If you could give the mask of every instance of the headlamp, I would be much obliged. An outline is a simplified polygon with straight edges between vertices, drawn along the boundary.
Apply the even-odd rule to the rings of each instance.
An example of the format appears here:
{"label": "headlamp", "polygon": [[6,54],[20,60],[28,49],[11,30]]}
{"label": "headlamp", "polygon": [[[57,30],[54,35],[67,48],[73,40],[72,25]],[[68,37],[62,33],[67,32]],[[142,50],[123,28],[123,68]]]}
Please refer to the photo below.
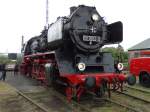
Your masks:
{"label": "headlamp", "polygon": [[124,67],[122,63],[118,63],[117,67],[119,71],[122,71]]}
{"label": "headlamp", "polygon": [[99,18],[98,14],[93,14],[92,17],[93,22],[94,21],[98,21],[99,19]]}
{"label": "headlamp", "polygon": [[86,67],[85,63],[81,62],[80,63],[79,62],[77,66],[80,71],[84,71]]}

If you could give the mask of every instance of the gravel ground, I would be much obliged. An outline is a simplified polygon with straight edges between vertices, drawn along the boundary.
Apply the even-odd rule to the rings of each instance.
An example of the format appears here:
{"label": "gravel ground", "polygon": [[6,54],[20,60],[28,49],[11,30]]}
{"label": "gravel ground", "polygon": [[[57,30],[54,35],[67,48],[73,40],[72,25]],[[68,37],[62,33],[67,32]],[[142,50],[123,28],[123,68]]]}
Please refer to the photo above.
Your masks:
{"label": "gravel ground", "polygon": [[[34,79],[29,78],[22,75],[14,75],[13,72],[7,72],[7,76],[5,82],[11,85],[22,92],[26,94],[26,95],[29,94],[30,98],[34,100],[43,107],[47,109],[51,112],[73,112],[64,102],[59,99],[51,94],[48,90],[47,92],[46,90],[47,89],[42,86],[40,86],[38,82]],[[41,112],[43,111],[37,110],[36,106],[33,105],[25,99],[20,96],[15,94],[16,95],[8,94],[4,94],[2,95],[4,96],[0,95],[0,112]],[[7,88],[8,90],[7,86],[5,89]],[[0,89],[1,91],[1,86]],[[1,80],[0,82],[2,82]]]}
{"label": "gravel ground", "polygon": [[19,74],[18,75],[14,75],[13,72],[7,72],[6,81],[8,83],[16,88],[21,91],[31,91],[31,89],[33,89],[38,90],[35,88],[39,87],[39,85],[37,81],[33,79],[29,78]]}
{"label": "gravel ground", "polygon": [[[14,75],[13,72],[7,72],[6,82],[11,85],[15,87],[17,89],[23,92],[34,100],[36,100],[36,101],[47,109],[51,111],[49,112],[77,112],[77,110],[76,109],[72,110],[62,101],[51,93],[52,91],[51,92],[46,90],[47,89],[42,86],[40,86],[40,84],[34,79],[32,79],[22,75]],[[35,110],[36,112],[38,112],[38,110],[36,111],[36,107],[30,108],[27,107],[31,105],[25,102],[27,101],[23,101],[22,98],[14,96],[9,97],[5,95],[5,97],[1,98],[0,99],[0,112],[3,110],[2,112],[13,112],[14,109],[14,112],[27,112]],[[128,111],[126,109],[118,108],[117,106],[110,104],[103,104],[105,105],[100,104],[100,108],[97,104],[98,107],[96,107],[94,106],[95,102],[93,102],[93,106],[89,103],[92,112],[115,112],[124,112]],[[124,101],[123,97],[120,95],[116,96],[118,100]],[[14,103],[14,102],[18,102],[19,103]]]}

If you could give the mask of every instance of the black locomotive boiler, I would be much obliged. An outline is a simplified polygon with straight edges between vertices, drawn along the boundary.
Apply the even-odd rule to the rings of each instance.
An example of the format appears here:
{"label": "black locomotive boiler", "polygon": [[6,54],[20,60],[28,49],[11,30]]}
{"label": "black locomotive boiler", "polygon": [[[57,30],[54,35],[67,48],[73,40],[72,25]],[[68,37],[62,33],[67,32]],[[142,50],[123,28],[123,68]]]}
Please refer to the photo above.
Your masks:
{"label": "black locomotive boiler", "polygon": [[112,53],[100,52],[101,47],[108,44],[113,44],[120,43],[123,39],[123,26],[121,21],[110,24],[107,24],[97,11],[95,7],[92,7],[81,5],[77,7],[70,7],[70,16],[60,17],[57,18],[56,22],[50,24],[48,28],[42,31],[41,35],[31,38],[27,43],[24,52],[24,59],[21,66],[21,72],[27,75],[30,75],[35,78],[44,82],[45,84],[50,85],[57,83],[64,85],[66,90],[66,94],[69,100],[73,97],[77,97],[79,101],[81,95],[88,90],[91,91],[100,96],[102,96],[104,92],[104,88],[108,88],[109,91],[112,84],[113,89],[116,90],[122,87],[123,82],[130,81],[129,78],[127,78],[122,74],[115,73],[114,60],[111,54]]}

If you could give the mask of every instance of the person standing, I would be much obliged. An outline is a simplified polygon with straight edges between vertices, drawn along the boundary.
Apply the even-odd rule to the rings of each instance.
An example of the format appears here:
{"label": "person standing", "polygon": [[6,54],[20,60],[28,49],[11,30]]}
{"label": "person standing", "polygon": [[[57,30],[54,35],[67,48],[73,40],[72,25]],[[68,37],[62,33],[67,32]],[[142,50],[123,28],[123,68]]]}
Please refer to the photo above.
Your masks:
{"label": "person standing", "polygon": [[1,80],[5,81],[6,77],[6,64],[5,63],[1,65],[2,76],[0,77],[0,81]]}
{"label": "person standing", "polygon": [[18,75],[19,67],[19,65],[17,64],[15,64],[14,71],[14,75]]}

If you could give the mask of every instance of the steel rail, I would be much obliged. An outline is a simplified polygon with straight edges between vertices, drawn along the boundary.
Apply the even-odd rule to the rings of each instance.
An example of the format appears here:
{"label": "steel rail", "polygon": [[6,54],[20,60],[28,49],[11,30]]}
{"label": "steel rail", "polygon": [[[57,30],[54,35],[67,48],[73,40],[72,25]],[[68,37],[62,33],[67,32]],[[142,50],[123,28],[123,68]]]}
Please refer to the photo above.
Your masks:
{"label": "steel rail", "polygon": [[106,101],[114,104],[124,108],[128,110],[130,110],[134,112],[140,112],[140,111],[131,107],[126,105],[113,100],[109,98],[102,98],[104,99],[96,97],[95,96],[96,101],[99,100],[99,101],[104,100]]}
{"label": "steel rail", "polygon": [[79,107],[81,108],[77,111],[85,110],[86,112],[90,112],[92,111],[83,105],[73,100],[71,100],[71,102],[68,101],[65,95],[64,95],[60,93],[54,89],[53,88],[53,93],[51,93],[60,99],[72,109],[74,109],[73,105],[74,107],[74,105]]}
{"label": "steel rail", "polygon": [[[130,94],[124,93],[125,92],[116,91],[116,93],[123,94],[123,95],[131,97],[138,100],[142,101],[146,103],[150,103],[150,101],[139,97],[134,96]],[[115,92],[114,91],[114,93],[115,93]]]}
{"label": "steel rail", "polygon": [[146,90],[135,87],[125,86],[127,88],[133,89],[138,91],[150,94],[150,91],[146,91]]}
{"label": "steel rail", "polygon": [[[109,98],[101,98],[94,96],[93,99],[93,100],[100,101],[101,103],[102,100],[105,101],[109,102],[124,108],[128,110],[130,110],[134,112],[140,112],[140,111],[136,109],[121,103],[119,103]],[[89,94],[94,95],[94,94],[90,92],[88,92]],[[77,103],[76,101],[75,103]],[[80,105],[79,104],[79,106],[80,106]],[[85,108],[85,107],[84,106],[84,108]],[[86,106],[86,108],[87,108],[87,107]]]}
{"label": "steel rail", "polygon": [[30,102],[35,105],[43,111],[45,112],[49,112],[51,111],[47,109],[42,106],[35,101],[30,98],[26,95],[20,91],[16,89],[16,92]]}
{"label": "steel rail", "polygon": [[[78,106],[79,107],[79,111],[84,110],[87,112],[91,112],[91,110],[84,105],[79,103],[80,102],[73,101],[73,100],[70,102],[68,102],[66,96],[65,96],[54,89],[51,90],[53,91],[52,94],[57,97],[61,100],[72,109],[74,109],[73,105],[74,106]],[[127,109],[128,110],[130,110],[134,112],[140,112],[140,111],[133,108],[124,104],[118,102],[108,98],[102,98],[94,97],[94,98],[97,102],[98,100],[100,101],[104,100],[106,101],[114,104]],[[49,110],[43,107],[35,101],[30,98],[26,95],[18,90],[16,90],[18,94],[22,96],[29,101],[38,107],[45,112],[50,112]],[[117,93],[127,95],[136,99],[141,100],[141,98],[136,97],[128,94],[117,91]],[[146,101],[142,99],[142,102],[143,101],[149,103],[150,103],[150,101]],[[47,89],[50,90],[50,88]]]}
{"label": "steel rail", "polygon": [[107,101],[115,104],[125,108],[128,110],[130,110],[134,112],[141,112],[141,111],[134,108],[128,106],[124,104],[118,102],[108,98],[104,100],[106,100]]}

